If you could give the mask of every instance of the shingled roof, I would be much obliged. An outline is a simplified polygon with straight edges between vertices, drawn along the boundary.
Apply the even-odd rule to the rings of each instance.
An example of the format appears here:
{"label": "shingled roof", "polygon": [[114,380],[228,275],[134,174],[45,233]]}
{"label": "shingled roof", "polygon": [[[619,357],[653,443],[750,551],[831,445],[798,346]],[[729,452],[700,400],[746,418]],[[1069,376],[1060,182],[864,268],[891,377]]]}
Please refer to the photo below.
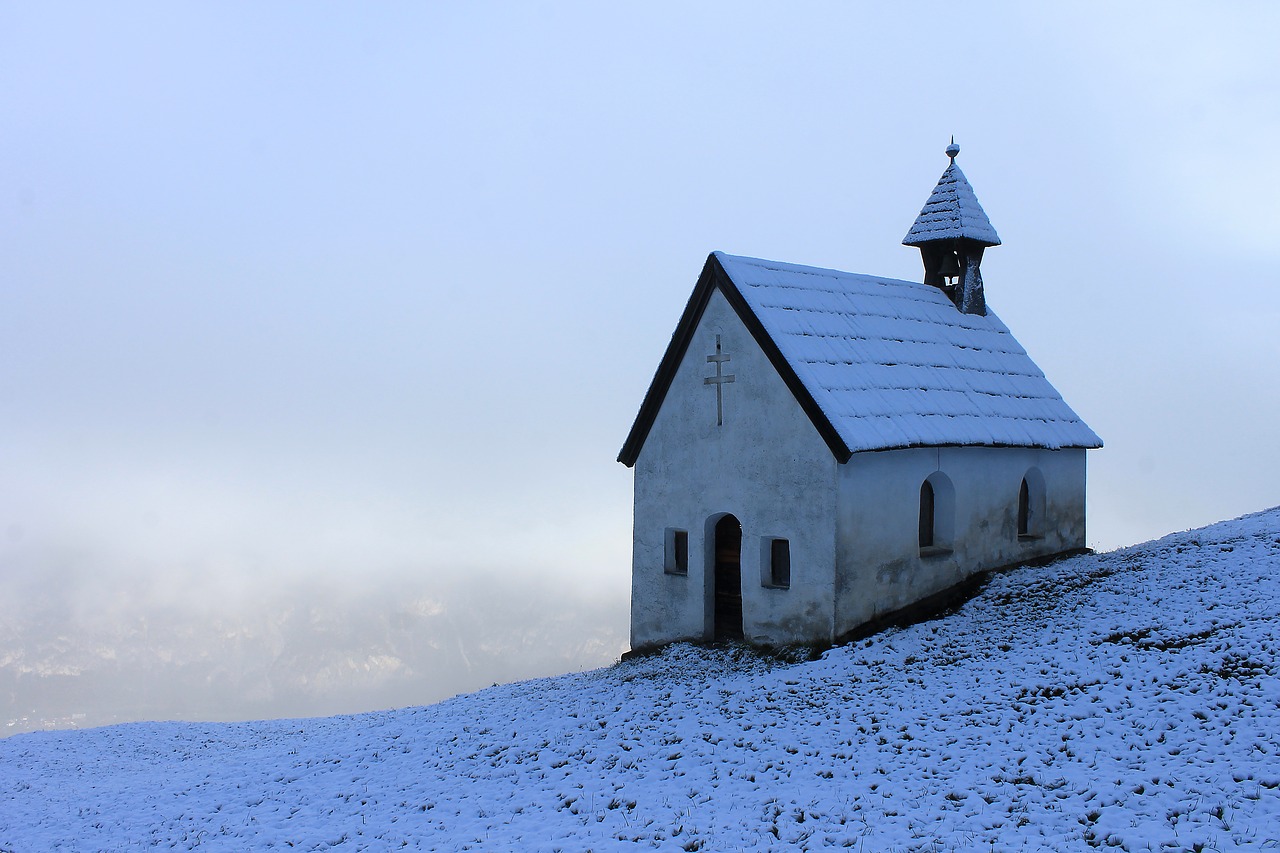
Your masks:
{"label": "shingled roof", "polygon": [[719,288],[754,336],[840,463],[856,452],[925,446],[1015,446],[1053,449],[1101,447],[1100,439],[1070,408],[995,314],[961,314],[939,288],[924,284],[715,253],[708,259],[618,460],[633,466],[713,291]]}
{"label": "shingled roof", "polygon": [[922,210],[904,239],[903,245],[912,245],[955,238],[966,238],[984,246],[1000,245],[1001,241],[977,199],[972,187],[954,160],[953,150],[958,154],[959,148],[953,144],[947,151],[953,159],[942,175]]}

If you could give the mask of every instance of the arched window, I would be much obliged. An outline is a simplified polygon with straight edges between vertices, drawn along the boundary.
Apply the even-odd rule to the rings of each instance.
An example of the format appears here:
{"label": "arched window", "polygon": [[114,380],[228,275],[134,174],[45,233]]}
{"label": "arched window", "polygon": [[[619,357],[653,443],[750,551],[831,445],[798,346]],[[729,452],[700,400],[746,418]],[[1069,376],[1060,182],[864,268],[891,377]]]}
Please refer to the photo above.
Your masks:
{"label": "arched window", "polygon": [[1030,495],[1027,480],[1023,478],[1019,492],[1017,516],[1017,532],[1020,537],[1024,537],[1030,534],[1030,518],[1031,514]]}
{"label": "arched window", "polygon": [[923,549],[933,547],[935,543],[935,507],[936,499],[934,489],[930,482],[926,479],[922,484],[920,492],[919,527],[919,547]]}
{"label": "arched window", "polygon": [[1019,488],[1016,521],[1017,538],[1021,540],[1036,540],[1044,537],[1047,519],[1046,510],[1046,486],[1044,476],[1038,468],[1032,467],[1026,471]]}
{"label": "arched window", "polygon": [[935,471],[921,484],[920,493],[918,540],[921,556],[936,556],[950,554],[953,542],[955,510],[955,490],[951,481],[942,471]]}

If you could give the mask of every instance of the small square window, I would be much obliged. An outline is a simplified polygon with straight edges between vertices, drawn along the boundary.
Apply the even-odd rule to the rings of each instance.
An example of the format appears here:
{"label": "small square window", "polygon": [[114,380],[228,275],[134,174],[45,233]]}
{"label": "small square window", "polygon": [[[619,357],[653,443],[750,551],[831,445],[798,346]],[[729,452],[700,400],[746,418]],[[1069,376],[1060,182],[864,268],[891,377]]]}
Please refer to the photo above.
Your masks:
{"label": "small square window", "polygon": [[789,588],[791,575],[789,540],[783,539],[774,539],[770,541],[769,560],[769,585],[778,588]]}
{"label": "small square window", "polygon": [[688,531],[680,529],[667,528],[665,532],[664,555],[664,566],[666,573],[673,574],[688,575]]}

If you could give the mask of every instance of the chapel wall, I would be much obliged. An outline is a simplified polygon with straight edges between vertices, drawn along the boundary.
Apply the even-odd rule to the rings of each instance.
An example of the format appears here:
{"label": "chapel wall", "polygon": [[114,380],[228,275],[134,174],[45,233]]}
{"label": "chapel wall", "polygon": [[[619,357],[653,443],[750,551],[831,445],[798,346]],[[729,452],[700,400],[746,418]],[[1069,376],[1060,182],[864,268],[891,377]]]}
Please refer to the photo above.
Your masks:
{"label": "chapel wall", "polygon": [[[714,558],[712,542],[715,521],[728,512],[742,525],[741,573],[745,640],[756,643],[775,644],[829,641],[832,637],[835,551],[835,460],[813,425],[723,294],[715,289],[635,463],[631,646],[634,650],[684,639],[710,639],[713,632],[712,590]],[[786,538],[790,544],[791,576],[789,589],[770,588],[764,584],[770,538]],[[668,527],[688,531],[688,575],[671,574],[664,570],[664,537]],[[717,426],[716,389],[704,381],[717,372],[706,356],[716,352],[716,335],[728,360],[721,371],[735,379],[721,386],[721,424]]]}
{"label": "chapel wall", "polygon": [[[835,611],[837,637],[879,616],[909,605],[960,582],[974,573],[1085,547],[1085,449],[1052,450],[1020,448],[944,447],[857,453],[838,470],[838,556]],[[944,540],[924,554],[918,542],[922,483],[939,471],[954,493],[938,496],[941,503],[949,501],[953,513]],[[1018,536],[1019,487],[1029,472],[1034,501],[1030,536]]]}

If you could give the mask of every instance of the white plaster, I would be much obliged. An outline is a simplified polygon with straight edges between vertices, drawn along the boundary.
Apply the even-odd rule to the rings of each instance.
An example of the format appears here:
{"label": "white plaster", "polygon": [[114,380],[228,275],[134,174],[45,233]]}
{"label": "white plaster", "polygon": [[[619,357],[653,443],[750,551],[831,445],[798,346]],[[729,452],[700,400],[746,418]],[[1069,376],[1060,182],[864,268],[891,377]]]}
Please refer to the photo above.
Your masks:
{"label": "white plaster", "polygon": [[[911,449],[854,454],[839,470],[839,567],[837,572],[835,630],[837,636],[883,614],[950,587],[977,571],[1008,565],[1085,546],[1085,449],[947,447]],[[949,554],[921,556],[918,544],[920,485],[937,472],[942,472],[954,487],[954,527],[943,534]],[[1018,495],[1022,480],[1032,468],[1041,477],[1045,498],[1038,520],[1040,539],[1020,539],[1017,534]]]}
{"label": "white plaster", "polygon": [[[722,294],[715,291],[636,461],[632,605],[632,648],[641,648],[687,638],[709,638],[713,629],[710,606],[713,562],[711,532],[720,516],[731,513],[741,522],[743,534],[741,565],[745,638],[753,642],[774,644],[830,639],[832,634],[835,551],[836,467],[832,454],[779,375]],[[791,550],[791,588],[770,589],[763,584],[762,538],[788,538]],[[666,574],[662,555],[666,528],[688,529],[690,558],[688,576]],[[732,359],[723,366],[736,380],[722,386],[724,425],[716,426],[716,390],[703,382],[716,371],[706,357],[715,353],[715,336],[720,334],[722,351]]]}

